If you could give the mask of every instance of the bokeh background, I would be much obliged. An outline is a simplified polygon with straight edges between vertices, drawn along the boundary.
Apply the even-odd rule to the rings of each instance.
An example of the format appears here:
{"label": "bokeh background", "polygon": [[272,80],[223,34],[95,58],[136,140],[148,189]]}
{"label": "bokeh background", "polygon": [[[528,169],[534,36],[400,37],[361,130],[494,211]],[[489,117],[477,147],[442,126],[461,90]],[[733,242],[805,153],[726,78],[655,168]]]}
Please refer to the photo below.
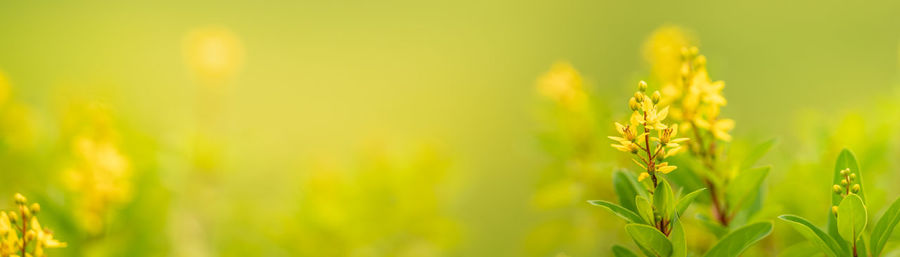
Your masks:
{"label": "bokeh background", "polygon": [[[627,100],[638,80],[651,78],[652,68],[646,57],[647,42],[661,31],[676,30],[707,55],[712,78],[726,81],[724,115],[737,121],[735,145],[750,145],[777,137],[779,144],[760,162],[774,165],[766,185],[770,216],[794,212],[824,226],[831,169],[840,147],[850,147],[860,158],[871,209],[881,210],[900,193],[896,185],[900,157],[900,17],[900,3],[892,1],[756,1],[750,2],[522,1],[290,1],[32,2],[3,2],[0,13],[0,197],[2,206],[12,207],[12,194],[21,192],[44,207],[40,219],[70,246],[50,251],[51,256],[556,256],[603,256],[613,242],[630,246],[618,219],[584,200],[613,198],[610,181],[612,169],[631,166],[608,147],[604,138],[613,132],[612,121],[626,118]],[[589,110],[573,113],[539,90],[539,78],[553,68],[567,65],[578,71],[591,104]],[[803,240],[777,221],[775,233],[754,249],[756,255],[770,255]],[[693,250],[708,248],[709,235],[697,234]]]}

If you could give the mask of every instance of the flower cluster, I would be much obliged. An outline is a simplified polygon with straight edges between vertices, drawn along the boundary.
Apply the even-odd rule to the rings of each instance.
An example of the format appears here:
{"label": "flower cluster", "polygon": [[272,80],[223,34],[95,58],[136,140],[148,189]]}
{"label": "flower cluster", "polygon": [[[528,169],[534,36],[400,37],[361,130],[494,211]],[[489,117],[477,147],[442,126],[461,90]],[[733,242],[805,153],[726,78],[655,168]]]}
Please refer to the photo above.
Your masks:
{"label": "flower cluster", "polygon": [[543,75],[538,79],[537,86],[538,92],[542,95],[567,108],[572,109],[584,108],[588,102],[588,97],[583,87],[583,80],[578,72],[571,64],[563,62],[558,62],[553,65],[550,71]]}
{"label": "flower cluster", "polygon": [[18,211],[0,212],[0,256],[9,257],[42,257],[47,256],[44,252],[44,248],[58,248],[65,247],[66,243],[61,242],[53,238],[52,232],[42,228],[36,216],[40,209],[40,205],[36,203],[28,204],[26,198],[20,194],[16,194],[14,198]]}
{"label": "flower cluster", "polygon": [[[669,126],[663,123],[669,112],[669,107],[667,106],[659,110],[657,108],[662,96],[658,90],[648,96],[646,93],[648,85],[642,80],[639,84],[639,89],[629,101],[629,107],[633,111],[629,124],[623,125],[617,122],[615,124],[619,136],[608,137],[619,144],[611,144],[615,149],[633,154],[633,161],[643,168],[646,172],[640,173],[639,182],[651,177],[654,189],[657,183],[656,172],[666,174],[678,168],[667,163],[665,159],[679,152],[684,148],[679,144],[689,140],[685,138],[675,138],[678,132],[678,125]],[[656,137],[649,136],[655,132]]]}
{"label": "flower cluster", "polygon": [[[681,56],[682,60],[679,77],[673,81],[668,81],[662,88],[662,98],[661,103],[672,105],[672,118],[680,123],[685,131],[693,131],[696,138],[691,145],[691,151],[702,156],[708,156],[715,155],[715,140],[731,141],[730,131],[734,128],[734,121],[730,119],[723,119],[719,117],[721,108],[726,105],[727,101],[722,94],[724,86],[724,81],[711,81],[706,68],[706,57],[698,53],[698,47],[687,47],[682,49]],[[705,145],[703,141],[704,136],[708,138]]]}
{"label": "flower cluster", "polygon": [[111,210],[131,200],[133,187],[132,182],[133,173],[128,156],[123,152],[118,141],[117,129],[114,118],[108,107],[100,103],[92,102],[87,104],[81,103],[74,103],[67,117],[69,123],[66,131],[71,134],[71,158],[70,162],[63,171],[64,185],[76,197],[73,201],[75,214],[81,228],[91,234],[96,235],[101,234],[105,227],[105,218]]}
{"label": "flower cluster", "polygon": [[[856,182],[857,175],[851,172],[850,168],[847,168],[840,171],[840,176],[843,177],[839,184],[834,184],[832,188],[835,193],[839,195],[843,198],[851,194],[856,194],[861,190],[861,186]],[[832,211],[835,216],[838,212],[838,206],[832,206]]]}

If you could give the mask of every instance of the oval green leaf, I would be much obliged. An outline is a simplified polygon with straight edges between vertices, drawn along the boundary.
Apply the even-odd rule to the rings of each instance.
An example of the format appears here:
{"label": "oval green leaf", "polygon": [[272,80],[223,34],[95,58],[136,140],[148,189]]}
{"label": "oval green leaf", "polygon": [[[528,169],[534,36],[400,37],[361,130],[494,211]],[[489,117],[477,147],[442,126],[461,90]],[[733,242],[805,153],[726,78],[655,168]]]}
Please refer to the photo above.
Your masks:
{"label": "oval green leaf", "polygon": [[854,194],[850,194],[842,200],[838,208],[837,222],[837,226],[840,236],[848,242],[854,242],[859,239],[867,223],[867,215],[865,206],[861,198]]}
{"label": "oval green leaf", "polygon": [[673,246],[667,237],[655,228],[651,226],[642,224],[630,224],[626,226],[626,230],[636,244],[650,256],[667,257],[671,256],[673,250]]}
{"label": "oval green leaf", "polygon": [[646,224],[655,224],[654,216],[652,207],[649,200],[644,197],[639,195],[635,197],[635,201],[638,211],[639,216],[642,217]]}
{"label": "oval green leaf", "polygon": [[703,256],[712,257],[735,257],[740,256],[741,253],[754,244],[771,233],[773,226],[771,222],[760,222],[758,223],[750,224],[742,227],[726,235]]}
{"label": "oval green leaf", "polygon": [[630,250],[621,246],[615,244],[612,248],[613,253],[615,257],[638,257],[638,255],[637,255]]}
{"label": "oval green leaf", "polygon": [[663,218],[665,220],[671,220],[671,216],[675,209],[674,196],[673,192],[669,184],[665,179],[661,179],[657,187],[653,196],[653,205]]}

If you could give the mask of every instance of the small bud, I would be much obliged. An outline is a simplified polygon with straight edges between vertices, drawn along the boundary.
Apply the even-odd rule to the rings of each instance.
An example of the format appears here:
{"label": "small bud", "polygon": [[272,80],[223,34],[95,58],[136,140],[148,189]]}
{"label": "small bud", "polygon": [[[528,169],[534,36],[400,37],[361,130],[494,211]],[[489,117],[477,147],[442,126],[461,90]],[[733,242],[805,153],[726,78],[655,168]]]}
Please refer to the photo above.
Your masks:
{"label": "small bud", "polygon": [[642,81],[639,82],[638,87],[640,92],[646,92],[648,86],[646,82],[642,80]]}
{"label": "small bud", "polygon": [[633,97],[629,99],[629,106],[632,111],[636,111],[640,109],[641,106],[636,99],[636,98]]}
{"label": "small bud", "polygon": [[857,177],[855,173],[854,174],[850,174],[849,178],[850,178],[851,181],[856,179],[856,177]]}
{"label": "small bud", "polygon": [[848,179],[843,179],[840,181],[841,185],[844,185],[845,186],[849,184],[850,183],[846,180]]}
{"label": "small bud", "polygon": [[700,55],[695,58],[694,63],[695,67],[699,69],[700,68],[705,67],[707,61],[705,56],[701,55]]}
{"label": "small bud", "polygon": [[847,168],[848,169],[844,169],[840,171],[840,175],[843,176],[847,176],[850,172],[851,171]]}
{"label": "small bud", "polygon": [[40,205],[37,203],[33,203],[30,207],[32,213],[37,214],[40,210]]}
{"label": "small bud", "polygon": [[18,193],[14,196],[15,203],[19,205],[23,205],[26,203],[27,199],[22,195]]}
{"label": "small bud", "polygon": [[857,193],[859,192],[861,188],[859,184],[854,184],[851,189],[851,190],[853,193]]}
{"label": "small bud", "polygon": [[686,47],[683,47],[681,50],[681,54],[682,58],[687,59],[691,58],[692,57],[690,53],[690,49]]}
{"label": "small bud", "polygon": [[839,214],[838,213],[838,206],[832,206],[832,213],[835,215]]}
{"label": "small bud", "polygon": [[17,222],[19,219],[19,217],[17,213],[9,210],[8,215],[10,219],[13,223]]}
{"label": "small bud", "polygon": [[656,104],[660,101],[661,95],[659,91],[655,91],[651,96],[651,100],[652,100],[654,104]]}
{"label": "small bud", "polygon": [[842,192],[842,188],[838,185],[833,185],[833,188],[834,192],[840,194]]}
{"label": "small bud", "polygon": [[640,92],[635,92],[634,97],[635,98],[638,103],[639,101],[639,103],[643,101],[644,95]]}
{"label": "small bud", "polygon": [[699,49],[695,46],[691,46],[689,50],[689,54],[692,56],[696,56],[699,52]]}
{"label": "small bud", "polygon": [[28,230],[26,234],[25,235],[25,239],[26,241],[30,241],[34,239],[35,235],[35,231],[33,230]]}

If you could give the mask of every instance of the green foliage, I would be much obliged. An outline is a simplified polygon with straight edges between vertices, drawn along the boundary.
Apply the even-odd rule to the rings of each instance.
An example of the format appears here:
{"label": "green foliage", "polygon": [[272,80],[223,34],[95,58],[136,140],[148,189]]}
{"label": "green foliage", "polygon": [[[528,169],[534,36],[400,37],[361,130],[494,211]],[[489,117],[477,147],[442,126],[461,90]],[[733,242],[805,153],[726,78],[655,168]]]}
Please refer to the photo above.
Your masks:
{"label": "green foliage", "polygon": [[805,238],[810,241],[816,246],[825,254],[830,257],[836,257],[844,251],[833,238],[815,226],[805,219],[801,217],[793,215],[781,215],[779,218],[790,223],[794,229],[800,233]]}
{"label": "green foliage", "polygon": [[740,170],[746,170],[752,168],[758,160],[762,158],[775,144],[778,141],[775,139],[770,139],[755,147],[749,152],[743,160],[740,165]]}
{"label": "green foliage", "polygon": [[684,213],[694,200],[694,199],[706,190],[705,188],[701,188],[685,195],[679,200],[676,206],[676,216],[680,216]]}
{"label": "green foliage", "polygon": [[613,253],[615,257],[638,257],[638,255],[637,255],[628,249],[618,245],[614,245],[612,248]]}
{"label": "green foliage", "polygon": [[863,203],[862,199],[854,194],[851,194],[842,201],[839,206],[837,218],[837,225],[839,233],[847,242],[854,242],[860,238],[861,234],[864,230],[867,223],[867,214],[865,205]]}
{"label": "green foliage", "polygon": [[613,176],[613,184],[617,197],[618,195],[619,204],[625,208],[634,212],[638,212],[637,211],[634,200],[636,195],[638,195],[638,190],[643,190],[635,180],[632,175],[625,171],[620,170],[615,172]]}
{"label": "green foliage", "polygon": [[687,257],[687,244],[685,236],[685,232],[683,227],[681,223],[681,218],[676,214],[674,218],[673,217],[672,229],[669,236],[669,240],[672,242],[673,250],[672,257]]}
{"label": "green foliage", "polygon": [[754,244],[771,233],[773,226],[771,222],[761,222],[744,226],[728,234],[724,237],[703,256],[716,257],[737,257],[750,246]]}
{"label": "green foliage", "polygon": [[667,237],[654,227],[642,224],[628,224],[625,228],[628,233],[643,252],[648,256],[657,256],[666,257],[671,256],[674,247]]}
{"label": "green foliage", "polygon": [[639,214],[647,224],[652,224],[655,222],[654,217],[653,209],[649,200],[643,196],[635,196],[635,200]]}
{"label": "green foliage", "polygon": [[726,199],[731,209],[728,211],[736,212],[748,206],[751,201],[756,197],[762,183],[769,172],[770,167],[766,166],[742,171],[729,185],[726,190]]}
{"label": "green foliage", "polygon": [[899,198],[893,202],[893,203],[877,222],[871,235],[871,256],[879,256],[889,238],[898,222],[900,222],[900,198]]}
{"label": "green foliage", "polygon": [[629,210],[623,207],[607,201],[599,200],[590,200],[589,203],[596,206],[601,206],[630,223],[643,223],[641,217]]}
{"label": "green foliage", "polygon": [[675,208],[674,195],[672,190],[669,184],[663,178],[659,184],[654,195],[653,201],[653,205],[654,209],[658,211],[663,220],[667,221],[670,220]]}

